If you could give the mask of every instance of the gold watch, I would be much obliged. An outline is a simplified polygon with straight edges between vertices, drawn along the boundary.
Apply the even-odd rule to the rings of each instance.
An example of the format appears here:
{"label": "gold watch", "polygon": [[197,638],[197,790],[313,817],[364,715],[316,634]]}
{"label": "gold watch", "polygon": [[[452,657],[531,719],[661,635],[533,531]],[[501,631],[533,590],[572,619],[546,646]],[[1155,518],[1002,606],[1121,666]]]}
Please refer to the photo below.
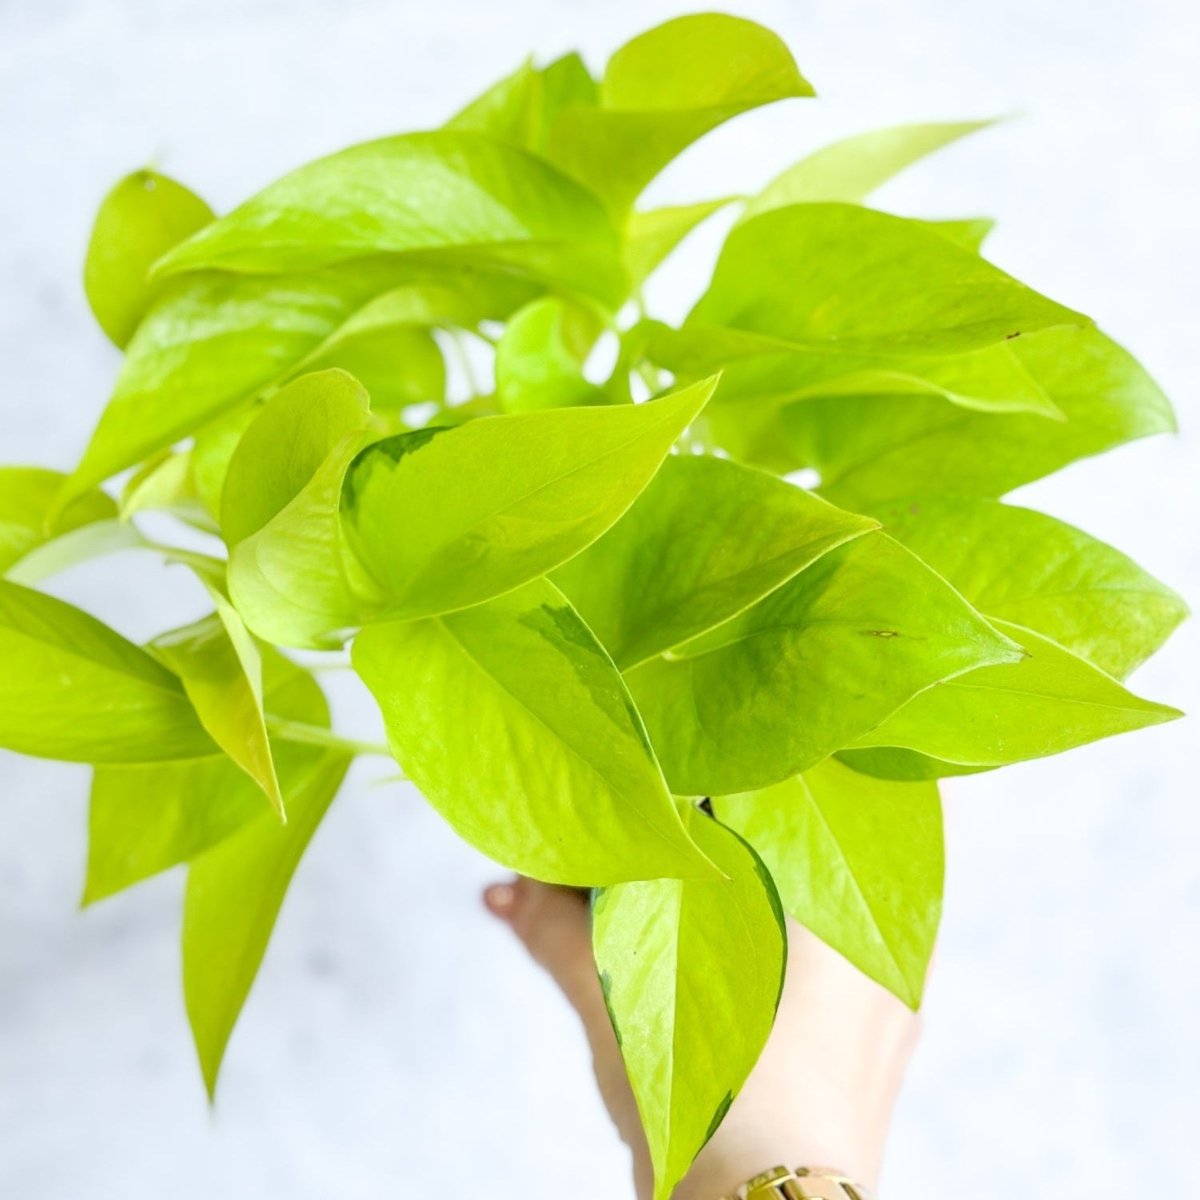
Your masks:
{"label": "gold watch", "polygon": [[822,1167],[799,1167],[794,1169],[778,1166],[756,1176],[723,1200],[873,1200],[872,1194],[861,1185],[855,1183],[835,1169]]}

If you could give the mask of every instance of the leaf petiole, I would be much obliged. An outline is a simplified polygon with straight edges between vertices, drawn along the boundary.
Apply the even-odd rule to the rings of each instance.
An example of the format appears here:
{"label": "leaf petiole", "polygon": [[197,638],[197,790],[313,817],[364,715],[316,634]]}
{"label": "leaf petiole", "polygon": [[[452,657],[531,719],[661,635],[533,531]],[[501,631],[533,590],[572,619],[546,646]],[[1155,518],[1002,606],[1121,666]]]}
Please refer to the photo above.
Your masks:
{"label": "leaf petiole", "polygon": [[367,755],[391,757],[391,753],[386,745],[350,739],[322,727],[275,716],[268,715],[266,721],[269,732],[283,741],[343,750],[354,755]]}

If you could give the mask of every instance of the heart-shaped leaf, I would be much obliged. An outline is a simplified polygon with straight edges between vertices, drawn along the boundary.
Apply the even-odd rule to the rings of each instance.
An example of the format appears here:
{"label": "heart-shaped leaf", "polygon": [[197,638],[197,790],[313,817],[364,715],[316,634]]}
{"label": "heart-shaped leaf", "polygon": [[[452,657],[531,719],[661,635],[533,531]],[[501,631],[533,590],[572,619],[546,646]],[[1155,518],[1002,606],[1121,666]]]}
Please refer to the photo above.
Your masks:
{"label": "heart-shaped leaf", "polygon": [[361,453],[346,478],[343,512],[351,545],[385,597],[380,617],[401,618],[449,612],[506,592],[549,571],[593,542],[622,515],[654,475],[673,444],[707,401],[716,380],[707,380],[643,404],[570,408],[481,419],[449,431],[424,430],[375,443]]}
{"label": "heart-shaped leaf", "polygon": [[[1047,639],[1027,629],[996,620],[995,627],[1023,646],[1024,656],[1016,662],[999,663],[947,679],[921,693],[853,742],[845,761],[887,775],[886,756],[857,757],[857,751],[872,748],[896,748],[913,751],[929,760],[928,776],[959,773],[956,768],[987,768],[1058,753],[1108,736],[1169,721],[1183,715],[1174,708],[1139,698],[1101,671]],[[903,778],[918,773],[905,769]]]}
{"label": "heart-shaped leaf", "polygon": [[212,616],[154,640],[154,649],[180,678],[204,728],[225,753],[258,784],[282,820],[287,819],[266,725],[263,696],[262,661],[260,651],[234,608],[215,587],[209,590],[217,610]]}
{"label": "heart-shaped leaf", "polygon": [[6,666],[0,681],[0,746],[26,754],[68,761],[130,763],[189,757],[210,753],[214,748],[176,676],[151,655],[88,614],[55,598],[8,581],[0,581],[0,654]]}
{"label": "heart-shaped leaf", "polygon": [[1002,619],[1042,634],[1121,680],[1155,652],[1188,614],[1184,600],[1119,551],[1048,515],[990,500],[964,497],[921,496],[889,504],[878,510],[889,534],[921,557],[988,617]]}
{"label": "heart-shaped leaf", "polygon": [[[101,766],[94,770],[89,811],[88,864],[83,903],[95,902],[182,862],[190,860],[248,823],[265,816],[261,787],[225,753],[214,753],[198,758],[124,766]],[[263,706],[269,715],[315,728],[328,728],[330,711],[312,675],[271,649],[263,648]],[[274,739],[272,751],[285,808],[308,785],[327,752],[312,745]]]}
{"label": "heart-shaped leaf", "polygon": [[684,810],[689,833],[727,878],[718,881],[662,880],[618,884],[597,894],[593,910],[593,946],[607,1005],[646,1133],[655,1179],[654,1200],[666,1200],[716,1129],[754,1065],[771,1030],[782,987],[786,957],[786,933],[780,901],[764,865],[742,840],[712,819],[689,807]]}
{"label": "heart-shaped leaf", "polygon": [[682,795],[721,795],[764,787],[800,773],[878,725],[888,715],[931,684],[983,665],[1011,661],[1021,654],[1017,646],[998,633],[920,560],[880,533],[870,533],[828,553],[739,617],[625,674],[673,792]]}
{"label": "heart-shaped leaf", "polygon": [[147,277],[156,260],[215,218],[207,203],[181,184],[154,170],[142,169],[121,179],[103,199],[93,226],[84,266],[84,286],[88,301],[101,328],[119,348],[127,344],[159,288]]}
{"label": "heart-shaped leaf", "polygon": [[800,775],[761,791],[722,797],[712,803],[719,818],[749,841],[767,864],[787,913],[914,1009],[919,1006],[941,914],[944,861],[941,808],[936,783],[902,783],[869,778],[830,758]]}
{"label": "heart-shaped leaf", "polygon": [[546,162],[472,131],[445,130],[399,135],[355,146],[311,163],[277,181],[167,254],[156,266],[158,276],[208,269],[268,274],[310,271],[355,259],[392,255],[420,256],[421,262],[513,271],[571,288],[608,303],[619,303],[626,286],[615,259],[616,232],[598,200]]}
{"label": "heart-shaped leaf", "polygon": [[1078,459],[1102,452],[1122,443],[1176,428],[1170,405],[1154,381],[1128,353],[1097,330],[1060,328],[1009,342],[1019,364],[1065,415],[1067,421],[1052,421],[1027,413],[980,413],[936,399],[916,397],[841,397],[789,405],[760,445],[773,445],[771,466],[785,471],[809,466],[821,472],[821,493],[838,505],[867,512],[890,500],[920,492],[996,497]]}
{"label": "heart-shaped leaf", "polygon": [[381,705],[392,751],[408,777],[466,841],[510,868],[546,881],[583,886],[662,876],[712,877],[713,870],[685,833],[637,712],[614,664],[559,591],[543,579],[484,604],[432,619],[369,626],[353,642],[353,665]]}
{"label": "heart-shaped leaf", "polygon": [[641,190],[681,151],[709,131],[738,114],[786,98],[812,96],[812,86],[803,78],[786,46],[774,33],[751,21],[719,12],[678,17],[634,38],[615,53],[608,62],[595,105],[575,104],[564,108],[548,132],[545,154],[619,209],[630,206]]}
{"label": "heart-shaped leaf", "polygon": [[341,785],[350,760],[334,751],[325,751],[307,781],[289,800],[289,823],[284,827],[268,816],[251,822],[193,860],[189,868],[183,915],[183,982],[187,1011],[206,1087],[211,1099],[227,1043],[260,965],[292,877],[312,837]]}
{"label": "heart-shaped leaf", "polygon": [[705,456],[672,456],[666,462],[627,514],[600,540],[556,571],[553,577],[623,671],[651,659],[739,614],[830,550],[877,527],[876,522],[834,508],[801,489],[729,461]]}
{"label": "heart-shaped leaf", "polygon": [[692,310],[688,320],[783,339],[792,344],[839,353],[919,352],[932,355],[976,349],[1043,328],[1090,325],[1087,318],[1048,299],[922,223],[847,204],[822,203],[795,205],[765,212],[735,227],[722,250],[709,289]]}
{"label": "heart-shaped leaf", "polygon": [[50,513],[66,477],[59,472],[37,467],[0,467],[0,574],[5,573],[26,555],[58,536],[97,522],[112,520],[117,514],[117,506],[109,496],[98,490],[87,491],[51,520]]}
{"label": "heart-shaped leaf", "polygon": [[858,203],[895,175],[920,159],[968,135],[994,124],[994,120],[909,124],[859,134],[822,147],[783,172],[747,203],[742,218],[747,219],[763,212],[797,203],[828,202]]}

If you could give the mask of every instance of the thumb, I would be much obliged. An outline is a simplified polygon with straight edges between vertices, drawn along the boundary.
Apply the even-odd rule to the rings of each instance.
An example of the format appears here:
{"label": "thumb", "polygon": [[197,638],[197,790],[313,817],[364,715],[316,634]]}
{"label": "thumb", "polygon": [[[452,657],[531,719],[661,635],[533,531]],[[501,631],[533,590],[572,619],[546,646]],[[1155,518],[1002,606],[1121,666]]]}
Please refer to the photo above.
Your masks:
{"label": "thumb", "polygon": [[484,892],[484,901],[489,910],[509,926],[538,963],[551,975],[581,1018],[592,1053],[594,1068],[601,1096],[619,1132],[634,1153],[635,1173],[642,1182],[639,1194],[648,1194],[649,1162],[642,1126],[604,1001],[591,944],[590,917],[585,892],[517,877],[513,882],[493,885]]}
{"label": "thumb", "polygon": [[573,889],[541,883],[525,877],[518,877],[510,883],[495,884],[485,890],[484,901],[489,910],[510,927],[532,956],[552,977],[572,1004],[587,1021],[592,1017],[601,998],[591,944],[590,921],[585,893]]}

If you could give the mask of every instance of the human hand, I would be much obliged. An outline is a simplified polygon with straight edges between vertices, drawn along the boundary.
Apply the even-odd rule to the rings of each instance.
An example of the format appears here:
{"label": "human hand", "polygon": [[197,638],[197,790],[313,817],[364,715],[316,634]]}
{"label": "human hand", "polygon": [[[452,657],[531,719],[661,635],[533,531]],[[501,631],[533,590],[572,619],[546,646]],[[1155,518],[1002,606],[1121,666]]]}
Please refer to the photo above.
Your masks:
{"label": "human hand", "polygon": [[[674,1193],[674,1200],[716,1200],[761,1171],[778,1164],[832,1166],[874,1190],[893,1106],[919,1032],[919,1019],[899,1001],[790,918],[787,975],[775,1026],[757,1064],[722,1124]],[[538,963],[550,974],[583,1020],[603,1101],[632,1155],[636,1192],[640,1198],[652,1195],[652,1175],[645,1136],[603,1000],[592,953],[588,909],[583,893],[522,878],[487,888],[484,898],[489,911],[507,923]]]}

